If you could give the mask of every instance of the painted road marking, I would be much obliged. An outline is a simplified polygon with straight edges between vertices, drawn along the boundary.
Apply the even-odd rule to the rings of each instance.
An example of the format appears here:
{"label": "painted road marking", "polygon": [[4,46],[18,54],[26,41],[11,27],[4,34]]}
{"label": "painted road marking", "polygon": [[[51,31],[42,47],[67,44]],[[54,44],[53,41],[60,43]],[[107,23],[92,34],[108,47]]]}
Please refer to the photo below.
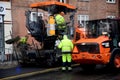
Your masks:
{"label": "painted road marking", "polygon": [[[32,73],[26,73],[18,75],[8,77],[2,78],[0,80],[8,80],[21,78],[35,75],[44,73],[57,70],[61,69],[61,67],[56,67],[58,68],[52,68],[40,71],[30,72]],[[75,64],[73,65],[71,66],[73,67],[78,66],[80,64]]]}

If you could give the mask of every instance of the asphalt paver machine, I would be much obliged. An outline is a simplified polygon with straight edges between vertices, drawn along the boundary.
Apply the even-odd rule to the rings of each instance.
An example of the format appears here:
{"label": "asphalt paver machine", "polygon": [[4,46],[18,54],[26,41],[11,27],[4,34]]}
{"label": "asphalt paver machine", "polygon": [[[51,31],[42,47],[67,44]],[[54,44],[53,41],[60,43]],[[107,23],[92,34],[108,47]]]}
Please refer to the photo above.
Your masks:
{"label": "asphalt paver machine", "polygon": [[[71,12],[73,14],[71,14],[69,19],[72,19],[69,21],[73,21],[74,14],[76,9],[75,7],[68,4],[63,3],[55,1],[44,1],[42,2],[38,2],[31,4],[30,3],[30,7],[31,9],[25,12],[26,18],[26,26],[32,37],[43,45],[42,49],[37,49],[31,50],[33,49],[28,50],[24,48],[23,48],[26,52],[24,53],[28,54],[22,57],[20,62],[21,64],[25,64],[29,63],[34,62],[38,64],[44,63],[44,65],[53,66],[55,64],[59,64],[60,61],[61,63],[61,55],[59,50],[55,49],[55,41],[56,41],[58,36],[55,31],[56,27],[54,28],[50,31],[50,29],[47,33],[47,29],[46,26],[48,25],[45,25],[45,21],[43,20],[42,19],[40,14],[39,16],[39,10],[42,10],[48,13],[49,17],[48,15],[47,17],[49,21],[50,19],[48,18],[51,18],[51,21],[50,21],[49,26],[49,28],[51,24],[52,26],[53,27],[53,24],[55,23],[53,19],[54,19],[54,14],[57,14],[62,11],[65,13],[67,13]],[[35,15],[36,19],[33,21],[32,22],[30,15],[33,13],[31,12],[36,12]],[[72,26],[67,26],[67,31],[69,32],[68,34],[74,35],[72,34],[70,33],[72,32],[70,32],[72,28],[69,28]]]}

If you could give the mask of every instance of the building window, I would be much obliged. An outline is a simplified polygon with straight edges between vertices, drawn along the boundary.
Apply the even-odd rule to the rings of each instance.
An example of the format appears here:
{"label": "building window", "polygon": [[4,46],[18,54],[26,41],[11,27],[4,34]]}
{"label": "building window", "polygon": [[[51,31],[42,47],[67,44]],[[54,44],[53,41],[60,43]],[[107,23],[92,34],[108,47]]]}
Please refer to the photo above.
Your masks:
{"label": "building window", "polygon": [[117,1],[115,0],[106,0],[107,3],[115,3]]}
{"label": "building window", "polygon": [[112,19],[116,17],[112,15],[108,15],[110,16],[107,16],[107,18],[111,18]]}
{"label": "building window", "polygon": [[59,2],[66,3],[66,0],[58,0]]}
{"label": "building window", "polygon": [[88,20],[89,20],[89,16],[87,15],[78,15],[78,25],[82,27],[83,26],[85,25],[85,21]]}
{"label": "building window", "polygon": [[36,12],[31,12],[30,19],[32,21],[37,21],[37,16],[42,16],[43,18],[43,13],[39,12],[38,13]]}

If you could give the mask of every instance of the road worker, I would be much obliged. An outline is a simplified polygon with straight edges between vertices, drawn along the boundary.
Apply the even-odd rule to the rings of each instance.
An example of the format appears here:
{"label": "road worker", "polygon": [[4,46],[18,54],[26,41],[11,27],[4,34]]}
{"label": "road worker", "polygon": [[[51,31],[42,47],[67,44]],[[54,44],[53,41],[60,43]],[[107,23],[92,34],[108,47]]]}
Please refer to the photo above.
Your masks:
{"label": "road worker", "polygon": [[25,36],[20,38],[19,42],[18,42],[17,46],[24,57],[25,55],[26,57],[26,50],[28,50],[28,45],[30,44],[27,43],[28,37],[28,35]]}
{"label": "road worker", "polygon": [[19,42],[23,44],[26,44],[27,42],[28,36],[27,35],[23,37],[21,37]]}
{"label": "road worker", "polygon": [[73,48],[73,44],[71,40],[69,39],[68,39],[67,35],[64,35],[63,38],[59,44],[58,47],[59,48],[62,50],[62,71],[65,71],[67,67],[68,71],[71,71],[72,69],[71,64],[72,60],[71,57],[71,53]]}
{"label": "road worker", "polygon": [[17,47],[22,48],[20,47],[25,47],[29,44],[27,43],[28,37],[28,35],[25,36],[20,38],[19,43],[18,41]]}
{"label": "road worker", "polygon": [[65,13],[64,12],[60,12],[60,13],[55,15],[56,27],[56,34],[62,34],[67,32],[66,27],[66,23],[64,17]]}

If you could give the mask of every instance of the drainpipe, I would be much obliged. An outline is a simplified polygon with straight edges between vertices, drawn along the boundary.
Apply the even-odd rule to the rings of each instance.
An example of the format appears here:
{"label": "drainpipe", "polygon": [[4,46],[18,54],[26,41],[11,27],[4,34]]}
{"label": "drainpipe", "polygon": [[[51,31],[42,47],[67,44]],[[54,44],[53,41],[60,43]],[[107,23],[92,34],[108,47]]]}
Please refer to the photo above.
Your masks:
{"label": "drainpipe", "polygon": [[118,0],[118,19],[120,16],[120,1]]}

